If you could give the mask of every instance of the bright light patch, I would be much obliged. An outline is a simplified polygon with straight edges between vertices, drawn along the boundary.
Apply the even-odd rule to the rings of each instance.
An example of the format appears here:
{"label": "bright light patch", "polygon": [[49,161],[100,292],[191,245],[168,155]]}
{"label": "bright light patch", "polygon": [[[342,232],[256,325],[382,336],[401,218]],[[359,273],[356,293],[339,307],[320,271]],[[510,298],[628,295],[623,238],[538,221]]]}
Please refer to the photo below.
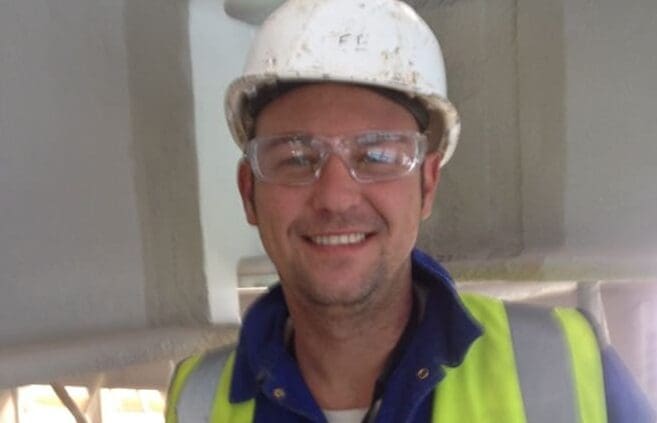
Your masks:
{"label": "bright light patch", "polygon": [[[105,388],[100,390],[100,410],[103,423],[164,423],[165,398],[158,390],[138,389],[111,389]],[[49,385],[28,385],[18,389],[18,396],[16,406],[20,423],[76,423],[72,414],[63,404]],[[84,387],[67,386],[66,391],[83,413],[90,399],[89,391]]]}
{"label": "bright light patch", "polygon": [[164,423],[163,417],[165,400],[159,391],[155,390],[115,389],[103,389],[101,392],[101,398],[103,422],[115,423]]}
{"label": "bright light patch", "polygon": [[[61,423],[76,423],[74,417],[62,403],[49,385],[29,385],[18,389],[18,409],[19,421],[22,423],[40,423],[44,422]],[[66,387],[68,393],[81,410],[89,399],[89,395],[87,389],[83,387]]]}

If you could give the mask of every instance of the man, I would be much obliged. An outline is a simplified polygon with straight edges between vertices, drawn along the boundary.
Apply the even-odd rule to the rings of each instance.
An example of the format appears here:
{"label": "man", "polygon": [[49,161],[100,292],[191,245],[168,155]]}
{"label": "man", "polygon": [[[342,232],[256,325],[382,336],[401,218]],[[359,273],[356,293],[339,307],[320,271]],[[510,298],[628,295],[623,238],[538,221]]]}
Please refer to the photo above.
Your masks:
{"label": "man", "polygon": [[459,298],[445,269],[414,248],[421,220],[430,216],[441,169],[453,153],[459,133],[458,113],[447,99],[441,51],[429,27],[407,6],[395,0],[289,0],[264,23],[251,52],[245,75],[232,84],[227,95],[227,121],[245,156],[239,167],[239,187],[247,220],[258,228],[264,246],[282,281],[252,307],[245,319],[236,351],[218,351],[188,359],[179,366],[170,391],[167,421],[258,422],[556,422],[651,421],[650,411],[608,347],[601,352],[587,319],[574,310],[538,310],[474,296]]}

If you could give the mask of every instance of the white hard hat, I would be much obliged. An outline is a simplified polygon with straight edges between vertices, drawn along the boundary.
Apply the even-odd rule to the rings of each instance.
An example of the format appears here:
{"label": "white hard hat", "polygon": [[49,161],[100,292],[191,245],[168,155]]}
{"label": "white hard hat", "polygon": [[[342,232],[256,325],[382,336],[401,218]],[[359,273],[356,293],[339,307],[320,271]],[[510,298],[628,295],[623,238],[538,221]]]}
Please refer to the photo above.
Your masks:
{"label": "white hard hat", "polygon": [[266,19],[255,38],[248,56],[243,76],[232,82],[226,94],[226,115],[229,127],[238,146],[243,149],[253,132],[254,112],[250,104],[262,90],[280,83],[329,82],[342,82],[382,88],[403,93],[419,102],[428,114],[427,130],[432,150],[440,150],[443,154],[441,166],[449,160],[457,144],[460,128],[458,113],[447,98],[445,69],[441,49],[432,31],[410,6],[398,0],[288,0]]}

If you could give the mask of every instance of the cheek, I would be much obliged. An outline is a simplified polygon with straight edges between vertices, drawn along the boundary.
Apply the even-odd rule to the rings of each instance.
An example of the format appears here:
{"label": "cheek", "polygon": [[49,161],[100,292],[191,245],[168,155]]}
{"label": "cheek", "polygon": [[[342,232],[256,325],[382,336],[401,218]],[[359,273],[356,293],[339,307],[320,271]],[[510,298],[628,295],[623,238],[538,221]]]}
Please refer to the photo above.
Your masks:
{"label": "cheek", "polygon": [[256,184],[254,191],[254,197],[253,201],[257,216],[257,224],[261,232],[272,233],[279,233],[287,230],[289,225],[295,218],[300,201],[297,199],[286,190],[279,189],[275,186],[268,186]]}
{"label": "cheek", "polygon": [[254,194],[254,206],[256,211],[257,221],[257,227],[263,247],[272,260],[277,261],[277,255],[283,253],[285,244],[284,236],[287,225],[283,219],[285,215],[277,204],[272,203],[268,196],[256,191]]}
{"label": "cheek", "polygon": [[421,197],[421,189],[418,175],[418,178],[412,178],[384,187],[376,197],[376,202],[381,213],[389,222],[390,226],[399,226],[398,230],[414,232],[419,225],[419,221],[421,217],[422,202]]}

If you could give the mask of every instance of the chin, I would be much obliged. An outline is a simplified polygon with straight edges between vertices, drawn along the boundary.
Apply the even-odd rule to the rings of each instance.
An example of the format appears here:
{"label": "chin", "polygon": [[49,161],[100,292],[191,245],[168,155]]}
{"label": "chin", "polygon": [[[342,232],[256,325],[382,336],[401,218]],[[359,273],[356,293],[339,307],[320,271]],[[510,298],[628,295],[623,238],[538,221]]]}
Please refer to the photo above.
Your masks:
{"label": "chin", "polygon": [[367,303],[368,301],[376,291],[378,286],[377,283],[364,283],[360,280],[359,282],[347,284],[343,286],[333,286],[328,290],[326,285],[316,285],[313,287],[308,287],[303,294],[308,300],[317,305],[326,306],[354,306]]}

